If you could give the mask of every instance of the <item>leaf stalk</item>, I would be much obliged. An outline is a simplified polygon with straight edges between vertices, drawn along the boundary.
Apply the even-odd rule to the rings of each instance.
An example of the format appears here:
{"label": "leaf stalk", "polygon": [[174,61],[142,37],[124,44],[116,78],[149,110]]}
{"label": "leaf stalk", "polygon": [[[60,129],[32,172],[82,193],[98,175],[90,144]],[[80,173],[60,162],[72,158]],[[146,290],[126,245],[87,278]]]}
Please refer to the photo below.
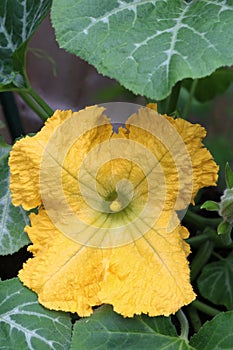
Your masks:
{"label": "leaf stalk", "polygon": [[181,329],[180,338],[182,338],[186,341],[188,341],[189,327],[189,323],[183,311],[180,309],[176,314],[176,316],[179,321]]}
{"label": "leaf stalk", "polygon": [[195,307],[198,310],[208,315],[213,317],[219,314],[220,312],[221,314],[221,311],[206,304],[198,300],[194,300],[196,301],[193,301],[191,305]]}

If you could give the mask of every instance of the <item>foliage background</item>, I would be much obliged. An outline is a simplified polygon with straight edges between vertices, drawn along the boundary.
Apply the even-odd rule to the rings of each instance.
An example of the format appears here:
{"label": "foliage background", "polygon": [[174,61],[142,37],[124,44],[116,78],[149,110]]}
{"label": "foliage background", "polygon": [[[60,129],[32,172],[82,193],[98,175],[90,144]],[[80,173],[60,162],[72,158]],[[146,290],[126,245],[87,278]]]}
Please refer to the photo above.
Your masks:
{"label": "foliage background", "polygon": [[[94,67],[78,57],[65,51],[59,47],[56,41],[54,30],[51,23],[50,16],[48,16],[39,27],[29,42],[29,49],[27,55],[27,70],[30,81],[33,87],[53,109],[73,109],[77,110],[85,106],[101,102],[113,101],[125,101],[145,104],[145,98],[133,95],[122,87],[114,80],[99,74]],[[212,100],[202,103],[195,100],[189,113],[189,120],[193,122],[197,122],[204,126],[208,129],[207,137],[205,141],[207,146],[211,151],[216,161],[223,168],[227,160],[233,166],[233,141],[231,129],[233,121],[233,85],[230,85],[225,93],[217,96]],[[22,118],[24,128],[26,133],[37,131],[42,125],[42,121],[25,103],[21,98],[16,95],[17,102]],[[1,129],[1,133],[9,144],[12,142],[0,107],[0,120],[5,123],[5,127]],[[182,109],[188,96],[187,92],[184,88],[181,93],[180,105],[180,109]],[[223,187],[223,171],[221,171],[219,183],[221,189]]]}
{"label": "foliage background", "polygon": [[[77,320],[77,316],[47,311],[38,305],[34,294],[20,285],[17,279],[0,282],[1,303],[0,307],[1,321],[5,322],[0,334],[1,343],[14,350],[20,343],[21,349],[82,349],[86,350],[99,348],[104,349],[151,349],[154,343],[156,348],[177,349],[190,349],[203,350],[203,346],[208,350],[229,348],[232,337],[232,321],[233,317],[232,306],[232,255],[228,252],[232,249],[220,247],[220,253],[223,257],[218,262],[219,275],[217,289],[213,291],[212,296],[206,292],[216,279],[209,264],[207,269],[204,268],[198,283],[199,290],[202,291],[202,300],[208,300],[210,306],[209,315],[200,312],[204,326],[187,343],[187,336],[179,332],[179,324],[176,318],[150,318],[146,316],[136,317],[132,320],[126,320],[112,312],[111,307],[105,306],[98,309],[90,319]],[[35,89],[53,109],[58,108],[69,108],[78,109],[86,105],[104,101],[127,101],[145,104],[146,100],[142,97],[135,96],[127,91],[114,81],[98,74],[95,69],[80,59],[58,48],[50,22],[48,17],[30,41],[30,49],[27,55],[27,69],[30,81]],[[225,186],[223,171],[226,161],[233,163],[233,142],[232,138],[233,106],[232,98],[233,92],[233,87],[229,86],[224,95],[216,97],[212,102],[200,103],[194,100],[189,115],[189,121],[198,122],[207,127],[208,135],[206,142],[216,161],[222,168],[219,183],[219,188],[216,192],[202,193],[199,199],[199,205],[206,199],[219,199],[220,192]],[[29,256],[22,248],[17,254],[1,257],[0,263],[1,279],[7,279],[16,275],[24,260]],[[43,125],[39,118],[31,112],[22,100],[17,96],[17,101],[23,121],[26,132],[35,132]],[[199,247],[193,247],[194,257],[201,259],[201,253],[205,265],[209,258],[211,263],[215,263],[217,257],[210,257],[213,247],[213,242],[209,240]],[[182,110],[188,98],[187,91],[182,88],[178,107],[178,111]],[[223,293],[215,292],[230,281],[230,291],[223,297]],[[211,307],[216,303],[222,312],[213,319],[214,311]],[[12,143],[6,128],[1,131],[7,141]],[[192,233],[199,230],[193,223],[189,228]],[[24,327],[21,334],[11,332],[17,328]],[[71,328],[71,320],[74,325],[72,342],[70,342]],[[1,161],[6,164],[6,156],[1,154]],[[204,211],[200,211],[202,215],[212,216]],[[38,331],[37,325],[41,321],[41,329]],[[232,1],[228,0],[224,2],[232,5]],[[11,341],[8,345],[9,335],[11,333]],[[53,334],[60,334],[56,340]],[[226,276],[221,273],[224,269]],[[47,320],[44,324],[41,319]],[[44,335],[41,339],[41,330]],[[181,317],[180,324],[184,322]],[[6,188],[5,183],[1,188]],[[222,81],[220,76],[218,82]],[[31,316],[35,317],[33,322]]]}

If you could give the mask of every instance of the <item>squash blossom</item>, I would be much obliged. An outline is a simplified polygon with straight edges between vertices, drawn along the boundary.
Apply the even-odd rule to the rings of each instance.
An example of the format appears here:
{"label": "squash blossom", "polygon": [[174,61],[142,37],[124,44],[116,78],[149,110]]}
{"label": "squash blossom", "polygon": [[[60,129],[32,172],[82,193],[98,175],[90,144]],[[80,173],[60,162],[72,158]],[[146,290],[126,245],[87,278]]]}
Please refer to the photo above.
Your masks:
{"label": "squash blossom", "polygon": [[11,151],[9,162],[11,174],[10,185],[13,204],[27,210],[37,208],[36,213],[30,213],[31,226],[27,226],[25,230],[33,243],[27,249],[34,255],[25,263],[18,275],[22,283],[37,293],[41,304],[50,309],[76,312],[81,316],[89,316],[92,312],[92,307],[105,303],[113,305],[114,310],[126,317],[144,313],[152,316],[172,314],[195,299],[195,294],[190,283],[190,272],[187,257],[191,251],[185,240],[190,234],[181,224],[176,211],[185,209],[192,202],[199,188],[216,184],[218,168],[208,150],[203,147],[202,140],[205,135],[205,129],[199,125],[194,125],[182,119],[174,119],[165,115],[161,115],[151,108],[142,108],[136,113],[130,116],[126,123],[115,131],[109,119],[105,116],[103,107],[92,106],[78,112],[57,110],[34,137],[27,136],[16,142]]}

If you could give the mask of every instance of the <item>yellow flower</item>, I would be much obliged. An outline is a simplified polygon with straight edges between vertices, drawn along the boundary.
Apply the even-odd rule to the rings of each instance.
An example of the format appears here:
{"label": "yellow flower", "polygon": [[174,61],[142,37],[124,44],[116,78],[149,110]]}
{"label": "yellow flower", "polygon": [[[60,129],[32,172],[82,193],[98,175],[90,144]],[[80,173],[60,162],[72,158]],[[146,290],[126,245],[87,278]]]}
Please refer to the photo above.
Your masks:
{"label": "yellow flower", "polygon": [[76,312],[81,316],[89,316],[92,312],[92,307],[105,303],[113,305],[115,311],[125,316],[131,317],[135,314],[147,313],[152,316],[173,314],[184,305],[189,304],[195,297],[189,278],[190,273],[187,258],[190,251],[188,244],[184,240],[189,234],[186,228],[181,226],[175,211],[185,209],[194,198],[198,190],[205,186],[215,185],[218,169],[209,152],[203,147],[202,140],[206,131],[199,125],[193,125],[186,121],[159,115],[155,110],[143,108],[129,118],[124,127],[120,127],[117,132],[113,132],[109,119],[103,114],[105,109],[94,105],[78,112],[66,111],[56,111],[37,135],[18,140],[12,149],[9,161],[11,173],[11,188],[13,204],[29,209],[39,206],[38,213],[30,215],[31,225],[25,228],[33,244],[27,249],[33,253],[33,258],[28,260],[19,274],[21,281],[37,293],[41,304],[50,309]]}

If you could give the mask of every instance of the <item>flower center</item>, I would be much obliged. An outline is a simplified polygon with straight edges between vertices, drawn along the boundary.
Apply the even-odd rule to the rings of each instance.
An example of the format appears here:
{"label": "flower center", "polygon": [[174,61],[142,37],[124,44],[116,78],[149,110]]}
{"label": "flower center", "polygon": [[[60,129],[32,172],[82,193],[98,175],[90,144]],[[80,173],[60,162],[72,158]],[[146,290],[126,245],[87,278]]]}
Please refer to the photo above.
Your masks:
{"label": "flower center", "polygon": [[121,202],[122,201],[117,200],[113,200],[115,201],[112,201],[110,205],[110,209],[114,212],[117,212],[121,210],[123,206]]}
{"label": "flower center", "polygon": [[114,191],[109,195],[107,200],[109,201],[109,209],[114,213],[118,212],[126,208],[130,203],[133,197],[134,192],[132,183],[129,180],[123,179],[119,181],[118,182]]}

